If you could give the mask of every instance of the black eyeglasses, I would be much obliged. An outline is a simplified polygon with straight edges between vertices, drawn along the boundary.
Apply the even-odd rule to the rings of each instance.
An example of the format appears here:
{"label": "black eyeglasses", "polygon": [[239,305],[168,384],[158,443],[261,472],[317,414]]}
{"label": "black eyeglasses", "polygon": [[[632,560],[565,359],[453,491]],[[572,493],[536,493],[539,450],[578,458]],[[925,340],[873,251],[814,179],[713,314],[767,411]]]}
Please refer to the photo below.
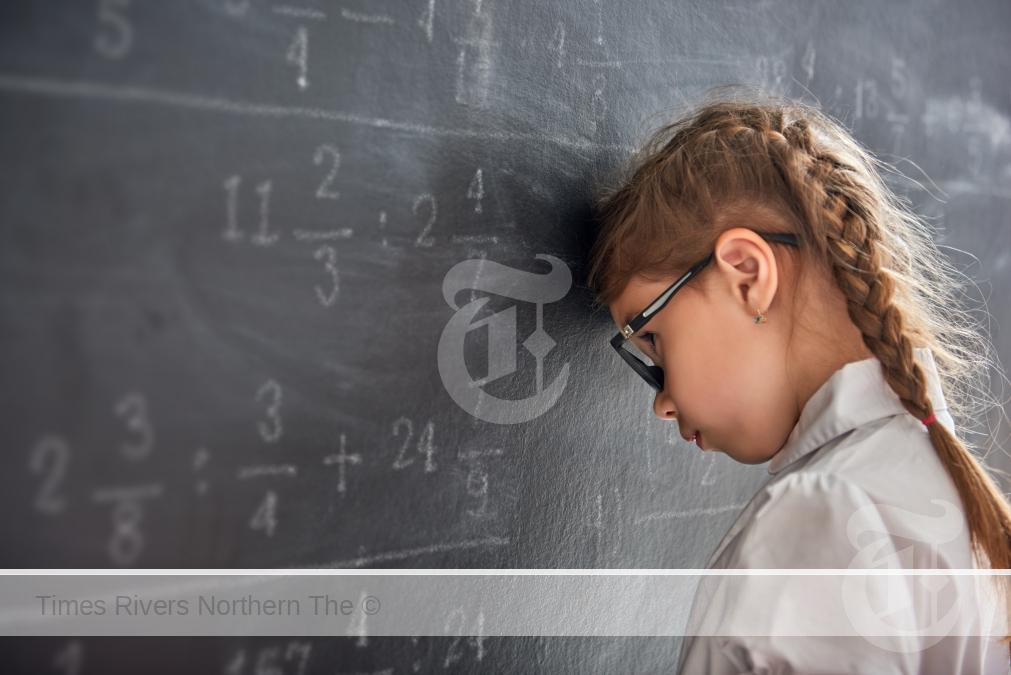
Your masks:
{"label": "black eyeglasses", "polygon": [[[711,252],[706,258],[698,262],[663,292],[645,309],[633,318],[610,340],[610,344],[627,363],[652,387],[659,392],[663,389],[664,376],[662,368],[654,365],[648,365],[626,348],[626,343],[634,333],[649,321],[651,317],[663,309],[679,289],[708,265],[715,255]],[[755,232],[767,241],[791,245],[797,247],[799,244],[796,235],[788,233],[769,233]]]}

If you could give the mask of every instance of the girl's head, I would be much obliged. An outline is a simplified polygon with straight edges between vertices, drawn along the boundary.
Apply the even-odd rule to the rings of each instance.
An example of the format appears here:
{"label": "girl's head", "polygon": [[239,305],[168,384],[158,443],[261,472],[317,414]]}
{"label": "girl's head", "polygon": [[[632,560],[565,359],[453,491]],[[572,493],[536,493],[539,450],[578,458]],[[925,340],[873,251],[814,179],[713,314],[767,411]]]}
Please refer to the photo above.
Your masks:
{"label": "girl's head", "polygon": [[[712,259],[694,281],[685,286],[631,338],[638,349],[669,376],[655,396],[652,409],[661,419],[676,420],[685,439],[695,437],[704,450],[721,450],[739,462],[753,464],[768,461],[786,441],[807,398],[835,370],[847,362],[871,356],[857,328],[848,318],[845,298],[823,270],[799,278],[796,250],[786,244],[769,242],[762,234],[794,231],[775,211],[758,204],[725,209],[712,250]],[[612,319],[619,326],[651,304],[692,262],[676,268],[674,276],[637,273],[608,304]],[[799,321],[781,320],[795,315]]]}
{"label": "girl's head", "polygon": [[[735,92],[716,90],[693,111],[659,129],[640,151],[616,187],[606,187],[596,202],[601,228],[591,252],[588,284],[619,328],[696,262],[714,254],[708,266],[685,286],[632,338],[637,348],[664,370],[664,387],[654,396],[654,413],[679,422],[683,436],[701,428],[703,447],[715,447],[744,463],[760,463],[770,458],[784,443],[808,398],[833,372],[849,361],[877,357],[887,380],[910,413],[920,420],[932,413],[925,376],[913,355],[917,346],[932,349],[954,419],[971,420],[988,371],[995,362],[992,347],[969,310],[960,308],[962,276],[934,245],[930,230],[885,183],[879,170],[888,167],[859,145],[842,125],[810,105],[741,89]],[[931,439],[960,490],[973,538],[996,567],[1011,567],[1011,510],[993,481],[963,443],[937,422],[928,427]],[[757,233],[793,233],[800,244],[796,247],[766,240]]]}

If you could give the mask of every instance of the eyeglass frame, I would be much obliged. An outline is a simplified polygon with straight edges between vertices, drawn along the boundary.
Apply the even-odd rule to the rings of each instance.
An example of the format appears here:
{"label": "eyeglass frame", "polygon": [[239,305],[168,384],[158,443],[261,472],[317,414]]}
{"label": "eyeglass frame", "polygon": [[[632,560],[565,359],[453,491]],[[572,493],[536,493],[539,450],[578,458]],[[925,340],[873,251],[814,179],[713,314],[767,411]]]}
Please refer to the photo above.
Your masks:
{"label": "eyeglass frame", "polygon": [[[663,389],[664,375],[661,367],[648,365],[625,348],[625,343],[656,314],[662,310],[681,287],[703,270],[713,259],[715,252],[711,252],[707,257],[691,266],[687,271],[659,295],[641,312],[628,321],[610,341],[611,346],[616,350],[621,358],[627,363],[653,388],[658,392]],[[768,241],[799,247],[798,236],[792,233],[756,232],[759,236]]]}

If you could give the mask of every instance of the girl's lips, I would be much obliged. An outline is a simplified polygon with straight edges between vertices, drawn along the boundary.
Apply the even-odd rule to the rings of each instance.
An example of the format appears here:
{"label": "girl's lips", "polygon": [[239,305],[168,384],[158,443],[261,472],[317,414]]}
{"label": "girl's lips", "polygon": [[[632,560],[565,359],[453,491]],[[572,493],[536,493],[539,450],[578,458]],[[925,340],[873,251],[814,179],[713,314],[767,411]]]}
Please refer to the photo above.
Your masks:
{"label": "girl's lips", "polygon": [[694,442],[702,449],[704,449],[702,445],[701,435],[699,431],[696,430],[689,434],[682,435],[688,443]]}

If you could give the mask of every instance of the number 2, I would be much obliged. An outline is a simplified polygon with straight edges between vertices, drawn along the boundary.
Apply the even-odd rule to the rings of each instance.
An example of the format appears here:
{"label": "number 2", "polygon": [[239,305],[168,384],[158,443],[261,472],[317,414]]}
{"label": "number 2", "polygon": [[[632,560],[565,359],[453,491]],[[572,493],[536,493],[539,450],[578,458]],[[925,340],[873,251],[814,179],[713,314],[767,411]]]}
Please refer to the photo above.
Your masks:
{"label": "number 2", "polygon": [[314,164],[319,165],[323,163],[328,155],[332,158],[331,169],[321,183],[316,193],[316,197],[322,199],[339,199],[340,193],[333,189],[332,185],[340,166],[341,156],[338,148],[332,145],[324,144],[316,148],[314,156]]}
{"label": "number 2", "polygon": [[70,456],[70,448],[66,441],[58,436],[50,435],[41,439],[32,450],[30,458],[30,467],[33,473],[44,473],[48,472],[35,501],[35,508],[43,513],[52,515],[62,512],[65,507],[65,499],[57,493],[65,475]]}

